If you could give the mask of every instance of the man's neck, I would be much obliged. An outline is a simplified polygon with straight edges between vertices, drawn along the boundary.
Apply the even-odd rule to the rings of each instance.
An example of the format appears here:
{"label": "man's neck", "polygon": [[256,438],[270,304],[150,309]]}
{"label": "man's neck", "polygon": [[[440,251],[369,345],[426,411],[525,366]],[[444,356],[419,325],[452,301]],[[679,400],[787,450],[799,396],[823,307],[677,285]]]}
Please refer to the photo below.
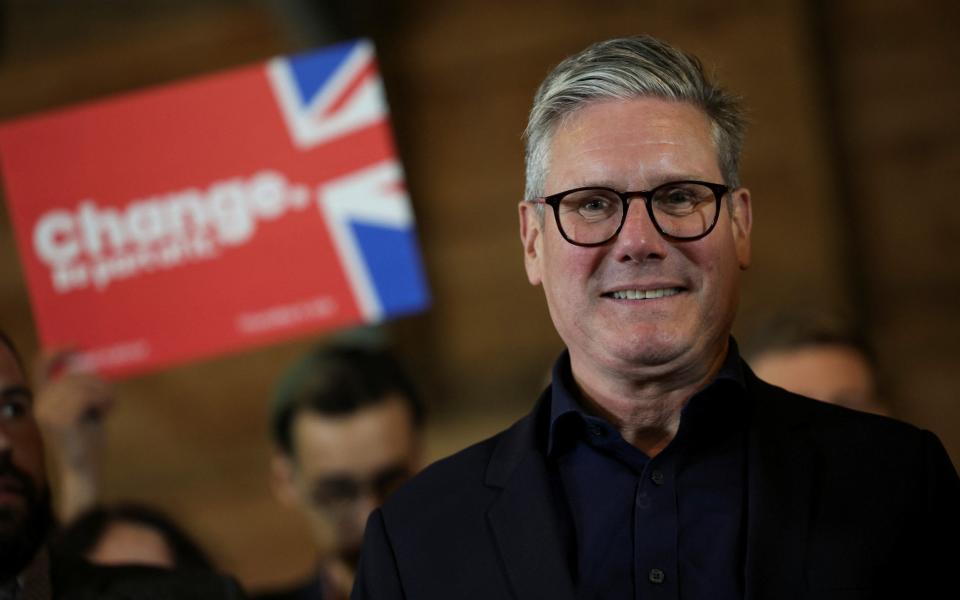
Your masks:
{"label": "man's neck", "polygon": [[320,566],[320,581],[323,588],[323,597],[335,600],[346,600],[350,594],[355,573],[355,568],[350,565],[347,561],[339,558],[331,558],[322,562]]}
{"label": "man's neck", "polygon": [[661,366],[651,369],[637,368],[628,371],[598,368],[588,361],[577,361],[571,354],[571,371],[585,403],[585,409],[605,419],[617,428],[626,441],[652,458],[665,449],[677,434],[682,410],[693,395],[708,385],[721,369],[727,352],[725,344],[711,359],[692,363],[687,369],[677,369]]}

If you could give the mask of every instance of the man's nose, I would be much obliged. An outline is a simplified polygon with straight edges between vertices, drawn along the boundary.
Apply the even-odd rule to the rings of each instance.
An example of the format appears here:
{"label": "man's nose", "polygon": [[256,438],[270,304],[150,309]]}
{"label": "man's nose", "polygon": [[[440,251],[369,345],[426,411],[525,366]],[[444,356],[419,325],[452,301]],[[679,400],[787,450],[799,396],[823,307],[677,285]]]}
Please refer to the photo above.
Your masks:
{"label": "man's nose", "polygon": [[668,243],[658,231],[647,210],[644,200],[637,196],[628,204],[625,220],[616,241],[616,248],[619,254],[619,258],[626,261],[633,260],[639,262],[654,259],[663,259],[666,255]]}
{"label": "man's nose", "polygon": [[355,522],[355,525],[359,525],[360,532],[365,528],[368,517],[381,503],[377,495],[371,491],[366,491],[358,495],[351,508],[352,516]]}

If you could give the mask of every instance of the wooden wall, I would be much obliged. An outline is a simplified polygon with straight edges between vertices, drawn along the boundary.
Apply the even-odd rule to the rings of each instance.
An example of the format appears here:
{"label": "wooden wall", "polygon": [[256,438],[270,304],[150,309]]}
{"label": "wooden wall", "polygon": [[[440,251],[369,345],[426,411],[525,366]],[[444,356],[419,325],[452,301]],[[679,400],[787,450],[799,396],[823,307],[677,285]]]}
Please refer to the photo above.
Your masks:
{"label": "wooden wall", "polygon": [[875,339],[885,389],[898,417],[938,432],[956,464],[960,463],[960,404],[957,389],[960,360],[960,267],[960,204],[952,199],[960,176],[960,73],[960,7],[947,1],[914,3],[901,0],[879,3],[866,1],[825,3],[819,37],[828,54],[822,58],[828,77],[826,85],[836,113],[832,135],[836,142],[837,191],[847,204],[844,236],[850,264],[847,270],[856,286],[851,298]]}
{"label": "wooden wall", "polygon": [[[515,207],[523,192],[521,133],[534,88],[552,65],[596,39],[642,32],[658,35],[700,55],[749,105],[752,123],[742,173],[755,201],[755,264],[747,276],[738,331],[755,317],[779,307],[814,304],[849,311],[868,326],[878,346],[887,396],[900,416],[940,434],[956,462],[960,461],[960,409],[956,400],[957,370],[960,204],[952,200],[960,172],[956,9],[948,2],[843,0],[835,3],[774,0],[763,2],[650,1],[458,2],[203,2],[9,2],[4,5],[0,85],[0,120],[251,62],[361,32],[376,40],[399,145],[408,176],[435,305],[428,313],[387,325],[429,397],[433,416],[428,438],[430,457],[441,456],[495,430],[528,408],[560,346],[538,289],[528,287],[522,268]],[[148,500],[166,508],[200,537],[224,567],[254,586],[295,576],[310,569],[311,547],[297,518],[278,509],[267,488],[266,400],[277,372],[315,340],[301,340],[254,352],[228,356],[118,383],[119,405],[110,426],[107,496]],[[0,322],[30,353],[37,349],[32,319],[5,208],[0,210]]]}

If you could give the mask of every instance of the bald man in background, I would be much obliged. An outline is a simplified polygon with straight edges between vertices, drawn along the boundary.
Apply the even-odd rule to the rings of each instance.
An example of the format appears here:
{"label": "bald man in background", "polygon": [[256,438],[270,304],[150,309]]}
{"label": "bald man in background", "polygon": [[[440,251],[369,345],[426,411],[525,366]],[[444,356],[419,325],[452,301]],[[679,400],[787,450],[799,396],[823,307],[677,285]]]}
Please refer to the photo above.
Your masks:
{"label": "bald man in background", "polygon": [[826,402],[874,414],[889,415],[888,407],[879,397],[875,365],[872,353],[864,337],[842,319],[828,314],[804,315],[784,313],[762,324],[745,344],[745,353],[748,362],[760,379],[798,394]]}

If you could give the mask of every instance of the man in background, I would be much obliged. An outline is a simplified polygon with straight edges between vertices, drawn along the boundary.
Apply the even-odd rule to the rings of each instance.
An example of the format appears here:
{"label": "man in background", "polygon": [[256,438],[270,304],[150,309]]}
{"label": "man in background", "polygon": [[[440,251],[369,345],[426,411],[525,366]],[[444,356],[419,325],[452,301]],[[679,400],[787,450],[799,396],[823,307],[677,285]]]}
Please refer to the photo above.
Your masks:
{"label": "man in background", "polygon": [[341,344],[316,348],[291,368],[280,381],[271,412],[271,432],[275,449],[272,465],[275,492],[280,502],[301,512],[309,524],[312,538],[319,550],[318,569],[310,579],[287,590],[261,595],[260,600],[336,600],[348,597],[352,585],[367,516],[399,485],[419,469],[423,409],[413,385],[395,358],[385,350]]}
{"label": "man in background", "polygon": [[887,407],[878,397],[875,367],[871,352],[864,338],[838,318],[828,315],[781,315],[764,323],[744,345],[747,361],[761,379],[790,391],[819,400],[862,411],[885,415],[889,414]]}
{"label": "man in background", "polygon": [[176,571],[141,567],[102,567],[91,565],[76,557],[49,553],[46,542],[54,522],[44,462],[44,448],[33,410],[33,394],[27,383],[21,358],[7,336],[0,331],[0,600],[21,600],[154,599],[230,599],[243,597],[234,581],[205,570]]}
{"label": "man in background", "polygon": [[0,334],[0,598],[19,598],[18,594],[35,590],[50,597],[48,557],[43,551],[45,538],[53,522],[49,488],[47,484],[42,441],[32,410],[32,394],[25,377],[22,362],[6,334]]}

